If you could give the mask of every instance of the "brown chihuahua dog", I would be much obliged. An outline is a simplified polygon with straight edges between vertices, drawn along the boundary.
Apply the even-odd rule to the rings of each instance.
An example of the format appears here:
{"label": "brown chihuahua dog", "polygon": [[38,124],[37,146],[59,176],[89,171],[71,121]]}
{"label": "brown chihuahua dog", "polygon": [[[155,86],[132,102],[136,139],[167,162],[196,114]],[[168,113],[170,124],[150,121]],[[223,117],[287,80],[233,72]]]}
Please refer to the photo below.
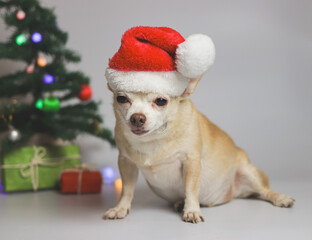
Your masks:
{"label": "brown chihuahua dog", "polygon": [[[295,200],[283,194],[276,193],[270,189],[268,179],[264,173],[251,164],[245,151],[235,145],[232,139],[223,131],[209,120],[195,108],[189,97],[194,91],[202,76],[195,78],[189,78],[183,92],[177,96],[159,91],[153,92],[117,89],[109,80],[108,87],[114,94],[114,101],[113,106],[116,119],[115,135],[116,143],[119,153],[118,164],[122,180],[122,193],[121,198],[117,206],[108,210],[105,214],[104,219],[117,219],[124,218],[129,212],[138,175],[138,169],[142,172],[150,188],[158,195],[174,204],[175,209],[183,209],[182,219],[187,222],[197,223],[204,220],[199,207],[209,207],[225,203],[234,198],[242,198],[254,195],[279,207],[291,207]],[[109,68],[106,77],[111,80]]]}

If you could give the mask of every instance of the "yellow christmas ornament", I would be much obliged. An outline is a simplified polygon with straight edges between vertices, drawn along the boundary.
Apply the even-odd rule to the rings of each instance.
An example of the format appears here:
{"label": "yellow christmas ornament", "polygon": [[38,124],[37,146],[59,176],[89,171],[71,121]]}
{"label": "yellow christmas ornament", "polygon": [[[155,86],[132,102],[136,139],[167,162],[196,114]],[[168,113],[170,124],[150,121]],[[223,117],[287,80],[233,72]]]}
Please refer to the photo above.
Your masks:
{"label": "yellow christmas ornament", "polygon": [[38,57],[37,62],[38,66],[43,67],[45,67],[47,63],[46,59],[43,57]]}

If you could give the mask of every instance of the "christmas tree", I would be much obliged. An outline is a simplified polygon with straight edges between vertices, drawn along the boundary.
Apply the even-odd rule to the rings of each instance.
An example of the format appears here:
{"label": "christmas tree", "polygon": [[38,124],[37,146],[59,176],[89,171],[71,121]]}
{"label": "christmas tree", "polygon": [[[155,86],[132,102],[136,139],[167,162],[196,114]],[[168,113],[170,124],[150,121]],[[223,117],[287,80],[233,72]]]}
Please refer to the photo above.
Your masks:
{"label": "christmas tree", "polygon": [[[52,9],[42,7],[37,0],[0,0],[0,13],[8,27],[13,30],[8,42],[0,43],[0,59],[7,59],[25,62],[25,69],[12,74],[0,77],[0,98],[12,99],[11,103],[0,106],[0,133],[8,132],[8,136],[2,141],[0,148],[5,152],[22,145],[35,134],[44,133],[56,139],[70,140],[75,139],[79,133],[88,133],[104,139],[114,145],[114,140],[110,131],[100,126],[103,121],[101,116],[97,113],[99,102],[91,101],[92,91],[89,85],[89,78],[79,71],[68,71],[65,66],[68,63],[80,61],[80,57],[73,51],[64,47],[67,41],[67,33],[63,31],[57,26],[56,17]],[[15,96],[26,96],[32,99],[26,103],[14,100]]]}

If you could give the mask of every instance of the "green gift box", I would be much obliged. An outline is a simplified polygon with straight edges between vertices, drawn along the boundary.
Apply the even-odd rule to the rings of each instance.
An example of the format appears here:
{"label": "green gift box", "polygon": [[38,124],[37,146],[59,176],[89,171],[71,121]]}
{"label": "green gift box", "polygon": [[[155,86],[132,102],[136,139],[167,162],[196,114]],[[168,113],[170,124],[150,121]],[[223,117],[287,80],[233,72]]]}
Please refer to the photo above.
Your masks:
{"label": "green gift box", "polygon": [[66,145],[64,146],[38,146],[24,147],[13,151],[5,155],[2,162],[3,164],[0,168],[2,168],[2,179],[3,191],[8,192],[30,190],[45,189],[54,188],[58,186],[61,170],[74,168],[75,166],[80,164],[80,158],[79,147],[76,145]]}

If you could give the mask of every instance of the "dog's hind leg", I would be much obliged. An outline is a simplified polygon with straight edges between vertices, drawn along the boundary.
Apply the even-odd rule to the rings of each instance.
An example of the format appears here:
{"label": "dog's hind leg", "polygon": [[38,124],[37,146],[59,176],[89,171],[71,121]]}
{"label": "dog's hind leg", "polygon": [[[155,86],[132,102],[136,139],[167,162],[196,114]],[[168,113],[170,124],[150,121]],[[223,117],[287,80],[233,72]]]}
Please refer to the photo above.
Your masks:
{"label": "dog's hind leg", "polygon": [[292,198],[283,194],[279,194],[274,192],[269,186],[269,182],[267,177],[261,170],[256,168],[255,166],[251,164],[246,153],[241,149],[239,149],[238,158],[240,164],[239,165],[236,173],[234,185],[234,197],[242,198],[250,196],[255,196],[260,199],[271,202],[274,205],[280,207],[291,207],[294,203],[295,200]]}

